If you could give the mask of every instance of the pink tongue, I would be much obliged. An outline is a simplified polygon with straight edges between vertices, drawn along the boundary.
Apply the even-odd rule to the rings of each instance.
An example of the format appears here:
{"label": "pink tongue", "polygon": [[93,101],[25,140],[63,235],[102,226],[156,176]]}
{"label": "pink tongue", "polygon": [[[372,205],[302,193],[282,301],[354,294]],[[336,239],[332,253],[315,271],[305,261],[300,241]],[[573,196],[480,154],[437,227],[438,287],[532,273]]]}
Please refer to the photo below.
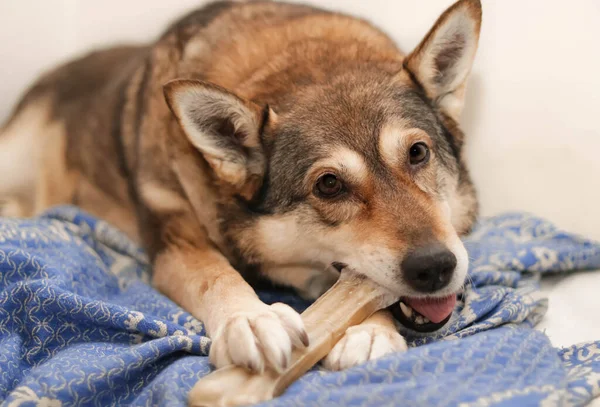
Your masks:
{"label": "pink tongue", "polygon": [[413,309],[434,323],[442,322],[445,319],[452,313],[456,303],[456,295],[451,295],[441,298],[404,298],[403,301]]}

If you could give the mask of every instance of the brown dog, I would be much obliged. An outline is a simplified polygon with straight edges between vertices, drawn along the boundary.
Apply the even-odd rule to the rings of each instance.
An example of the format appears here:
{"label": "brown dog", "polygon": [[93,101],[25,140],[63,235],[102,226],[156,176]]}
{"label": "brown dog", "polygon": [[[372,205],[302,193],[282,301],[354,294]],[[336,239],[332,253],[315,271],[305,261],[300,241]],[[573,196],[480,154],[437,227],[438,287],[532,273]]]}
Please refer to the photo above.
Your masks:
{"label": "brown dog", "polygon": [[[47,74],[30,89],[0,133],[0,192],[6,214],[31,216],[54,204],[72,203],[113,223],[144,244],[154,263],[153,280],[157,288],[205,323],[213,342],[210,359],[218,367],[232,363],[261,371],[267,364],[279,370],[289,362],[292,348],[308,342],[299,315],[283,304],[264,305],[243,277],[255,273],[277,283],[295,287],[301,294],[315,299],[337,278],[329,264],[349,264],[404,298],[394,309],[406,325],[418,330],[434,330],[447,321],[466,274],[468,260],[459,236],[470,229],[477,211],[476,196],[461,154],[463,135],[456,123],[462,106],[466,82],[477,47],[482,11],[478,0],[461,0],[447,10],[412,54],[405,56],[387,36],[363,20],[300,5],[257,1],[212,3],[174,23],[159,40],[145,47],[122,47],[96,52]],[[406,347],[389,312],[383,310],[350,331],[326,359],[328,366],[340,369]]]}

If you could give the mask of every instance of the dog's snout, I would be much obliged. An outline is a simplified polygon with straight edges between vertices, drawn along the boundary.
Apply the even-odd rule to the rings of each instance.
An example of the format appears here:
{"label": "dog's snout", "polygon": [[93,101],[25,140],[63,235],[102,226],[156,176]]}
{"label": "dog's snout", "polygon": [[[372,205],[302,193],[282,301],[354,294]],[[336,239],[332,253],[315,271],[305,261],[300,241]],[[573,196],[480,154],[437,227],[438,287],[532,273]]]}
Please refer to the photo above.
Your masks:
{"label": "dog's snout", "polygon": [[404,279],[412,288],[418,291],[426,293],[431,293],[441,289],[449,284],[457,264],[456,256],[449,250],[441,244],[433,244],[421,247],[408,253],[402,262],[401,266]]}

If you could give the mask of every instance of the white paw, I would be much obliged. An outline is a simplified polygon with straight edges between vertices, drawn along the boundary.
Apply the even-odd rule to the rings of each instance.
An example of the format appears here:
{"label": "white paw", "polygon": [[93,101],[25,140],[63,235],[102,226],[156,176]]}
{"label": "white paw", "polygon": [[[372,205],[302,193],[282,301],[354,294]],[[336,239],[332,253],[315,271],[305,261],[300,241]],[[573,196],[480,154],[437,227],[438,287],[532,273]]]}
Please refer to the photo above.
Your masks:
{"label": "white paw", "polygon": [[397,332],[387,327],[376,324],[360,324],[348,329],[343,337],[323,360],[323,365],[328,369],[337,371],[349,368],[394,352],[401,352],[407,350],[407,344],[403,337]]}
{"label": "white paw", "polygon": [[215,332],[209,355],[210,362],[217,368],[233,364],[239,366],[245,367],[253,371],[262,372],[268,365],[277,371],[281,371],[289,366],[293,347],[302,347],[308,345],[308,336],[304,328],[303,322],[299,314],[290,307],[281,303],[275,303],[270,306],[261,303],[257,308],[251,311],[235,313]]}

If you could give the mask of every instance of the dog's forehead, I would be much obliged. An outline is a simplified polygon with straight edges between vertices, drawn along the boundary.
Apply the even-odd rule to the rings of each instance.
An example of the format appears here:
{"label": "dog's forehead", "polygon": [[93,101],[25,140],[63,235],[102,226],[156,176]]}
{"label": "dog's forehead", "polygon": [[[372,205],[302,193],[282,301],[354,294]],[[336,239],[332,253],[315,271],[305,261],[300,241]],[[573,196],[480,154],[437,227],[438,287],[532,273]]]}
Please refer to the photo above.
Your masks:
{"label": "dog's forehead", "polygon": [[[395,84],[390,81],[366,80],[350,81],[309,89],[297,98],[290,109],[282,112],[275,109],[278,116],[276,124],[267,137],[269,163],[263,191],[262,205],[266,211],[287,211],[304,200],[306,191],[304,187],[307,175],[315,165],[334,165],[345,160],[354,166],[346,168],[358,176],[367,172],[374,174],[381,182],[392,185],[393,177],[389,162],[382,153],[382,148],[395,149],[400,154],[398,139],[390,143],[390,139],[403,137],[407,129],[415,128],[423,130],[433,139],[443,142],[437,119],[428,101],[415,87],[404,84]],[[386,141],[381,143],[382,136]]]}
{"label": "dog's forehead", "polygon": [[341,148],[347,149],[360,153],[370,165],[379,165],[382,159],[381,148],[390,145],[389,141],[382,144],[381,139],[400,138],[408,129],[421,129],[434,139],[440,134],[439,125],[432,108],[427,100],[415,87],[408,85],[395,85],[389,82],[366,81],[342,82],[308,91],[298,99],[294,107],[281,116],[281,125],[274,141],[274,153],[289,156],[295,156],[301,162],[309,159],[313,161],[326,158]]}

